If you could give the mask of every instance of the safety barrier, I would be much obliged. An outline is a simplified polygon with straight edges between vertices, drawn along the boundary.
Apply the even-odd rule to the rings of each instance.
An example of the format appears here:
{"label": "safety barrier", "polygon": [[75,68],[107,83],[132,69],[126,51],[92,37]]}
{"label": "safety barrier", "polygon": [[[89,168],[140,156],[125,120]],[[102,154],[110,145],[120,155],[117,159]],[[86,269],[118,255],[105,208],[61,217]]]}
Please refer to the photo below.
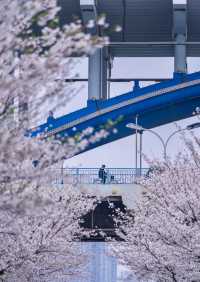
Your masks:
{"label": "safety barrier", "polygon": [[148,168],[137,169],[135,168],[106,168],[105,171],[105,177],[100,179],[99,174],[99,168],[64,168],[62,169],[54,169],[52,175],[52,182],[58,184],[114,184],[131,184],[135,183],[137,177],[143,176],[147,175],[148,171]]}

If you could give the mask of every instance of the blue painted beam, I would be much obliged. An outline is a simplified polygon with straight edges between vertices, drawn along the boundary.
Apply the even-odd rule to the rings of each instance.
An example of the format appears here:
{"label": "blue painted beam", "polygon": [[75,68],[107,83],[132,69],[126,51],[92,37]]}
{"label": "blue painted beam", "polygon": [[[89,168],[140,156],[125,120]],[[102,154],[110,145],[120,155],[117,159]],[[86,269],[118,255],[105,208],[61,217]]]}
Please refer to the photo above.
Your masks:
{"label": "blue painted beam", "polygon": [[[95,148],[102,145],[128,136],[134,133],[132,129],[126,128],[126,124],[130,122],[134,122],[135,116],[138,115],[138,123],[144,127],[148,128],[152,128],[192,116],[192,114],[196,107],[200,105],[200,72],[198,72],[193,74],[177,76],[173,79],[135,90],[110,99],[105,101],[88,101],[88,105],[84,108],[56,119],[51,124],[47,123],[31,130],[31,136],[33,137],[39,134],[46,138],[50,136],[56,136],[57,138],[61,138],[65,141],[69,137],[76,137],[85,129],[92,126],[96,132],[103,128],[107,129],[109,133],[108,137],[88,146],[85,151]],[[82,153],[83,151],[78,152]]]}

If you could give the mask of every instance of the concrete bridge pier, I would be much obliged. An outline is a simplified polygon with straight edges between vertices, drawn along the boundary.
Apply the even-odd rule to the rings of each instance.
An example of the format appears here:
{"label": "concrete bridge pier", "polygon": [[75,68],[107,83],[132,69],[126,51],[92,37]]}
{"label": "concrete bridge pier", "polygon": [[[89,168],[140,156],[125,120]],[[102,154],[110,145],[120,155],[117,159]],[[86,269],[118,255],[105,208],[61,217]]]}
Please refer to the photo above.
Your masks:
{"label": "concrete bridge pier", "polygon": [[108,65],[108,58],[107,49],[105,46],[104,48],[98,49],[93,53],[95,54],[90,55],[89,59],[89,63],[88,84],[88,100],[105,100],[108,98],[107,95],[107,85]]}

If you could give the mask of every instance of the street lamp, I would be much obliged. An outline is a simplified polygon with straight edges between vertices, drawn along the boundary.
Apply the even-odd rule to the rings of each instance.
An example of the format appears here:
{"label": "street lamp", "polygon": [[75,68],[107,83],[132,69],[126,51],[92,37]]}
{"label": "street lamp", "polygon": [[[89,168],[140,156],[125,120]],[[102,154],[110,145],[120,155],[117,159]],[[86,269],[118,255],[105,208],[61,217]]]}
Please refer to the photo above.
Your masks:
{"label": "street lamp", "polygon": [[[128,128],[135,130],[137,135],[138,133],[139,132],[141,136],[140,147],[139,153],[140,157],[140,161],[142,157],[142,145],[141,147],[142,141],[142,134],[144,131],[148,131],[155,135],[160,141],[163,147],[163,154],[165,162],[167,159],[167,147],[169,142],[173,136],[179,132],[187,130],[192,130],[200,127],[200,122],[196,123],[194,123],[189,125],[182,129],[179,129],[173,132],[168,137],[166,141],[156,132],[154,130],[145,128],[137,124],[133,123],[129,123],[125,126]],[[136,155],[138,151],[137,144],[137,136],[136,137]],[[142,169],[141,160],[140,162],[140,174],[141,172],[141,167]],[[136,163],[135,166],[137,170],[137,157],[136,159]]]}

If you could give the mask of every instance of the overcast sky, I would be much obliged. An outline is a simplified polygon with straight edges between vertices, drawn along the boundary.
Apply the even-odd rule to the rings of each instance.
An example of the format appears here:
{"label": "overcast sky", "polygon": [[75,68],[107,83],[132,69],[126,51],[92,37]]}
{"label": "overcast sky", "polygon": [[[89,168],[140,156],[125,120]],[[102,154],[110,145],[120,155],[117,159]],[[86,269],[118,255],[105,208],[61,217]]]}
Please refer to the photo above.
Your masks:
{"label": "overcast sky", "polygon": [[[135,155],[134,152],[134,135],[111,143],[74,157],[71,159],[66,161],[65,165],[71,167],[77,166],[88,167],[98,167],[103,163],[110,167],[133,167]],[[173,67],[174,65],[173,58],[115,58],[114,62],[114,66],[112,70],[112,77],[116,78],[118,77],[122,78],[135,77],[163,77],[170,78],[173,74]],[[161,158],[163,153],[163,148],[158,139],[151,133],[145,131],[143,141],[143,153],[152,158]],[[82,90],[71,102],[66,105],[65,113],[69,113],[86,105],[87,101],[87,83]],[[125,93],[131,90],[133,85],[132,83],[111,83],[111,97]],[[183,145],[178,135],[176,135],[170,141],[167,151],[170,156],[174,156],[183,149]],[[153,129],[157,132],[165,139],[176,129],[175,124],[170,124],[155,128]],[[188,58],[188,72],[191,73],[200,70],[200,58]],[[85,58],[80,65],[76,69],[79,73],[80,77],[87,77],[87,61]],[[196,117],[188,118],[177,123],[183,128],[187,125],[197,121]],[[173,3],[185,3],[185,0],[177,0]],[[196,129],[196,133],[200,134],[200,129]]]}

